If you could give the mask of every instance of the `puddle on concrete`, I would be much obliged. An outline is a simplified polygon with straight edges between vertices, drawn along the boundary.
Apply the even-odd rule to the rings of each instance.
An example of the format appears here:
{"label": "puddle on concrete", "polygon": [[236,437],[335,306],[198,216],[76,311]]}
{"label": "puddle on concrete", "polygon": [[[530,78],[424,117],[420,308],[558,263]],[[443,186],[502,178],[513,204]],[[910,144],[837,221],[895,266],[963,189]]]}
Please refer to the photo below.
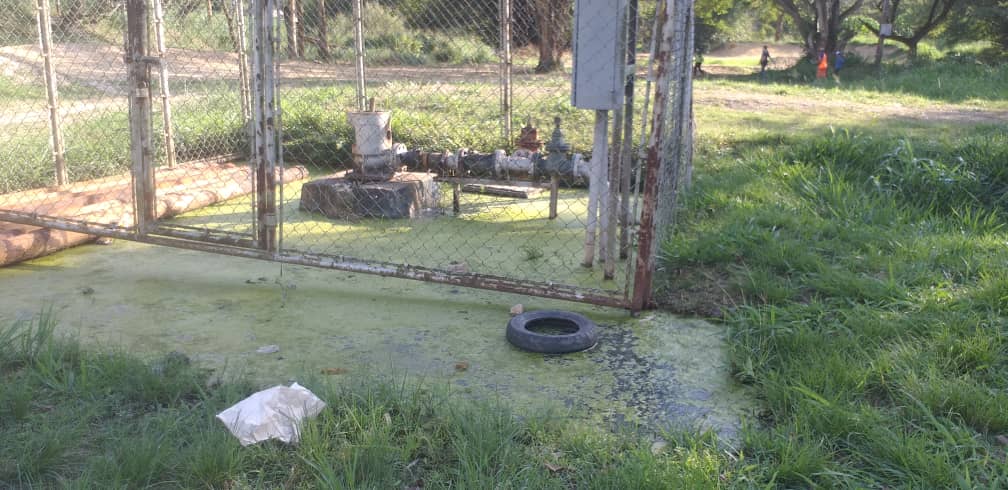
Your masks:
{"label": "puddle on concrete", "polygon": [[[177,350],[210,368],[240,371],[267,385],[331,369],[334,379],[385,376],[451,384],[454,390],[481,396],[498,396],[517,409],[555,407],[600,423],[623,422],[710,428],[731,439],[743,418],[751,415],[753,404],[743,389],[731,380],[724,341],[725,327],[655,312],[633,320],[625,311],[470,289],[293,266],[278,264],[119,241],[110,246],[84,246],[34,261],[0,269],[0,323],[32,316],[48,305],[56,311],[61,330],[98,346],[121,347],[148,358]],[[601,326],[600,343],[588,352],[559,356],[526,353],[509,345],[503,336],[511,305],[521,302],[527,310],[550,308],[578,311]],[[280,352],[258,355],[257,348],[277,344]],[[467,369],[458,370],[456,363],[467,363]]]}

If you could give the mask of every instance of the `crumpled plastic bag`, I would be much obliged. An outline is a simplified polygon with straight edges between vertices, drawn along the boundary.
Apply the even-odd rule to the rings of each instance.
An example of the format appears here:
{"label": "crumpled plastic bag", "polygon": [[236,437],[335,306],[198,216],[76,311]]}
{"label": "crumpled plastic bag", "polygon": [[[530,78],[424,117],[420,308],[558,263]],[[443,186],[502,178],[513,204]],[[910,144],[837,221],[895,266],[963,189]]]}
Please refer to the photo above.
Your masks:
{"label": "crumpled plastic bag", "polygon": [[287,443],[297,443],[299,439],[301,420],[317,416],[327,405],[309,390],[295,382],[289,387],[279,385],[253,394],[218,414],[216,418],[222,421],[240,442],[244,446],[275,438]]}

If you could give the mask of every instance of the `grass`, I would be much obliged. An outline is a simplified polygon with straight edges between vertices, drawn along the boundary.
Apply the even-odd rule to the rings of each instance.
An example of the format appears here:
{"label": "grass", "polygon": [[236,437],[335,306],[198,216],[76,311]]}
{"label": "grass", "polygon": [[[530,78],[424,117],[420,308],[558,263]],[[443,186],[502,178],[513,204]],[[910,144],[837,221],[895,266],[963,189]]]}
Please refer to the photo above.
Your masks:
{"label": "grass", "polygon": [[578,426],[550,413],[518,415],[499,400],[474,400],[435,386],[409,386],[394,380],[367,380],[337,384],[313,378],[305,384],[329,404],[320,416],[305,423],[299,445],[268,443],[243,448],[214,417],[216,413],[251,393],[254,387],[238,379],[210,383],[210,375],[176,353],[146,363],[119,351],[84,351],[76,341],[54,335],[56,321],[46,310],[39,317],[0,328],[0,434],[5,442],[0,448],[0,485],[4,487],[115,488],[539,488],[687,488],[714,487],[730,466],[721,456],[714,437],[663,434],[666,446],[656,449],[653,436],[639,432],[612,433]]}
{"label": "grass", "polygon": [[675,233],[660,249],[668,304],[702,311],[719,310],[733,331],[732,354],[736,378],[758,387],[764,409],[758,429],[747,432],[741,449],[760,466],[757,481],[788,487],[998,488],[1008,484],[1004,445],[996,439],[1008,432],[1008,353],[1006,312],[1008,257],[1003,245],[1008,237],[1004,215],[1008,186],[1002,163],[1008,154],[1008,132],[1004,126],[969,126],[949,135],[923,127],[871,132],[813,129],[786,136],[721,119],[721,133],[702,135],[696,179]]}

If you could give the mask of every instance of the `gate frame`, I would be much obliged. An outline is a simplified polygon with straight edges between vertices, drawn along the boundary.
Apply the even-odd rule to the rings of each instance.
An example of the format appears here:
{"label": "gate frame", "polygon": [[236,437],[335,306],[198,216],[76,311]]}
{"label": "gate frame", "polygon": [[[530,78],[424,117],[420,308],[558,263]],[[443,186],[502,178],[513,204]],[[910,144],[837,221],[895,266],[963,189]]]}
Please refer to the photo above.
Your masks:
{"label": "gate frame", "polygon": [[[253,84],[252,97],[252,155],[249,163],[254,171],[254,234],[191,230],[171,225],[161,226],[156,219],[156,191],[153,168],[151,67],[160,63],[159,58],[149,56],[149,0],[126,0],[127,26],[126,61],[129,66],[130,146],[133,200],[135,212],[133,227],[85,222],[0,209],[0,220],[73,232],[233,256],[512,293],[629,309],[632,313],[653,306],[652,289],[656,247],[669,229],[683,169],[688,178],[692,154],[692,48],[693,0],[659,0],[658,24],[661,35],[655,93],[655,101],[646,164],[648,178],[643,191],[642,213],[632,280],[621,290],[608,290],[474,273],[460,273],[419,266],[362,259],[341,255],[288,252],[278,245],[280,219],[277,214],[277,169],[283,170],[279,133],[282,127],[275,58],[276,34],[274,27],[275,0],[252,0],[250,7],[252,13],[251,40]],[[658,199],[667,192],[670,199]]]}

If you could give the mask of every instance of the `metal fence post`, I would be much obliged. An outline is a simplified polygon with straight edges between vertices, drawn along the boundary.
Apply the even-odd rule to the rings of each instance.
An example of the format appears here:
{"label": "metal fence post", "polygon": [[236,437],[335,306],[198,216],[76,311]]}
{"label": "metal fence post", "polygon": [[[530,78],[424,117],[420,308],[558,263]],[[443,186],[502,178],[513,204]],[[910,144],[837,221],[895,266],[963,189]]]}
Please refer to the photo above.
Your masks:
{"label": "metal fence post", "polygon": [[168,71],[165,58],[166,52],[164,25],[164,16],[162,0],[153,0],[155,35],[158,52],[159,66],[159,82],[161,91],[164,139],[167,164],[169,168],[174,168],[176,164],[176,155],[168,76]]}
{"label": "metal fence post", "polygon": [[621,225],[620,236],[619,255],[620,259],[627,259],[630,255],[630,222],[632,218],[630,212],[630,196],[631,174],[633,166],[633,155],[634,99],[636,72],[636,58],[637,32],[639,24],[638,0],[629,0],[627,18],[627,68],[624,98],[624,121],[622,153],[619,157],[620,179],[619,187],[621,196],[619,214],[619,220]]}
{"label": "metal fence post", "polygon": [[253,115],[254,152],[252,159],[255,172],[255,197],[256,237],[260,248],[272,252],[277,251],[277,232],[278,224],[276,194],[277,143],[276,130],[277,117],[275,92],[276,86],[276,76],[274,60],[275,32],[273,28],[275,5],[275,0],[254,0],[253,7],[252,39],[253,55]]}
{"label": "metal fence post", "polygon": [[512,99],[513,95],[511,82],[512,70],[512,57],[511,53],[512,35],[511,29],[512,21],[512,11],[511,0],[500,0],[499,8],[500,14],[500,66],[501,88],[501,108],[503,143],[507,149],[511,146],[512,124]]}
{"label": "metal fence post", "polygon": [[[366,91],[365,74],[364,51],[363,10],[362,0],[353,0],[354,31],[355,41],[355,58],[357,111],[364,111],[367,97]],[[325,11],[320,14],[325,18]]]}
{"label": "metal fence post", "polygon": [[131,138],[131,153],[136,232],[141,235],[145,234],[150,225],[156,220],[155,186],[154,180],[151,123],[150,60],[148,56],[148,9],[147,0],[127,0],[127,60],[129,64],[130,92],[130,107],[129,122]]}
{"label": "metal fence post", "polygon": [[55,177],[58,185],[63,185],[67,183],[64,143],[61,125],[61,118],[59,112],[59,100],[52,55],[51,17],[50,12],[49,0],[36,0],[37,17],[40,47],[43,60],[43,73],[45,79],[51,136],[50,137],[52,156],[55,169]]}

